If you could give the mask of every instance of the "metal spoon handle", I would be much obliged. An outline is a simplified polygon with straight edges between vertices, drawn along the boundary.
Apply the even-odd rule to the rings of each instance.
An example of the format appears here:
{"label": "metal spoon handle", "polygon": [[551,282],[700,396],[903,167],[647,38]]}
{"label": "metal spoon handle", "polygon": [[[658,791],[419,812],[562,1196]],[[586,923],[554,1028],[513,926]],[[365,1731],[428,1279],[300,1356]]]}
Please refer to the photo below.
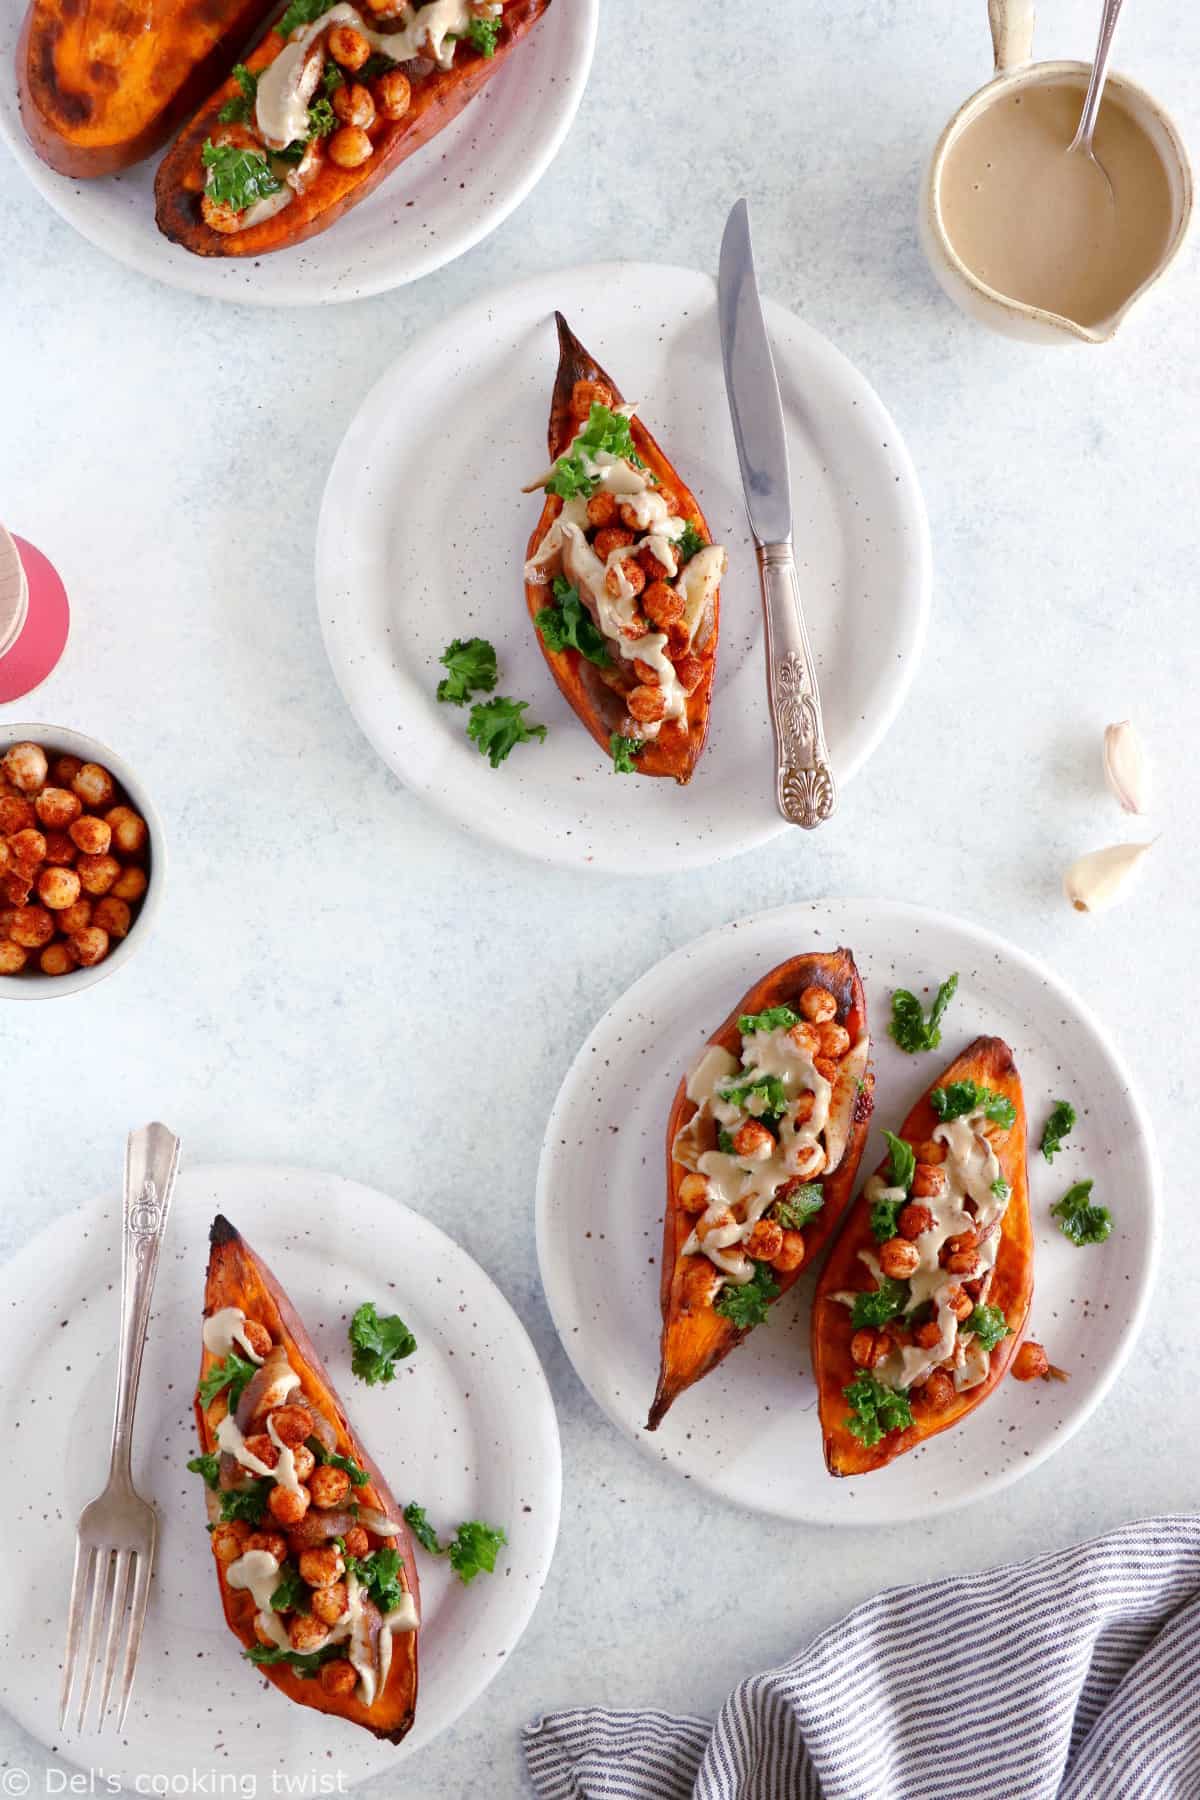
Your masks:
{"label": "metal spoon handle", "polygon": [[1124,0],[1105,0],[1094,61],[1088,88],[1076,133],[1069,148],[1073,151],[1081,147],[1090,148],[1108,71],[1117,24]]}
{"label": "metal spoon handle", "polygon": [[836,807],[837,793],[824,736],[820,702],[813,670],[813,659],[802,614],[797,573],[791,540],[758,546],[757,553],[764,604],[769,704],[776,745],[776,795],[779,811],[790,822],[810,830],[829,818]]}
{"label": "metal spoon handle", "polygon": [[179,1140],[163,1125],[155,1123],[131,1133],[127,1142],[122,1239],[122,1280],[118,1373],[113,1429],[112,1472],[129,1477],[132,1426],[153,1289],[174,1186],[180,1147]]}

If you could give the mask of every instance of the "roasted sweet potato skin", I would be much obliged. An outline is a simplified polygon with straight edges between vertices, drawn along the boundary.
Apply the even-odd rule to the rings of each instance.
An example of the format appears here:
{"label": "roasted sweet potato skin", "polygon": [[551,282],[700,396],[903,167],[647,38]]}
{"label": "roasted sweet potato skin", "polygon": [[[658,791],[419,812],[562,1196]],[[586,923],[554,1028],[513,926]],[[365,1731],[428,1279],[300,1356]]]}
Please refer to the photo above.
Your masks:
{"label": "roasted sweet potato skin", "polygon": [[272,9],[271,0],[31,0],[22,26],[16,60],[20,109],[27,136],[40,158],[59,173],[80,179],[117,173],[157,151],[215,81],[222,77],[246,36]]}
{"label": "roasted sweet potato skin", "polygon": [[[225,1307],[240,1307],[247,1318],[264,1324],[276,1342],[285,1343],[292,1368],[301,1377],[301,1392],[337,1427],[337,1452],[352,1458],[371,1478],[355,1495],[361,1505],[376,1508],[398,1527],[391,1541],[404,1557],[404,1583],[420,1607],[419,1585],[412,1542],[401,1511],[379,1469],[352,1430],[342,1403],[302,1322],[277,1279],[226,1218],[218,1214],[211,1229],[204,1312],[205,1318]],[[418,1686],[418,1631],[394,1633],[388,1682],[368,1712],[356,1695],[331,1696],[316,1679],[305,1679],[286,1665],[263,1665],[256,1670],[295,1702],[358,1724],[383,1739],[399,1743],[413,1724]],[[255,1606],[249,1593],[229,1587],[222,1564],[215,1561],[226,1620],[234,1634],[247,1648],[256,1642],[253,1627]],[[197,1395],[195,1411],[202,1451],[213,1452],[217,1444]],[[202,1379],[216,1358],[204,1348],[200,1373]]]}
{"label": "roasted sweet potato skin", "polygon": [[811,1321],[812,1358],[827,1468],[835,1476],[863,1475],[886,1465],[927,1439],[955,1425],[987,1398],[1002,1378],[1018,1348],[1027,1325],[1033,1287],[1033,1245],[1028,1193],[1026,1116],[1020,1079],[1010,1047],[997,1037],[979,1037],[934,1082],[910,1112],[898,1134],[912,1144],[928,1140],[939,1121],[929,1099],[932,1088],[970,1079],[1010,1098],[1016,1112],[1016,1121],[995,1151],[1012,1192],[1004,1215],[988,1303],[1003,1308],[1011,1333],[991,1351],[988,1379],[936,1415],[917,1415],[911,1428],[885,1435],[876,1446],[866,1447],[844,1427],[850,1408],[842,1391],[860,1373],[850,1354],[852,1330],[849,1308],[831,1297],[835,1291],[855,1290],[869,1285],[858,1252],[876,1247],[869,1225],[869,1203],[860,1195],[831,1251],[818,1283]]}
{"label": "roasted sweet potato skin", "polygon": [[[156,222],[164,235],[194,254],[217,257],[257,257],[298,244],[324,231],[374,189],[383,178],[440,132],[499,70],[548,9],[552,0],[508,0],[503,13],[504,30],[491,59],[464,42],[459,44],[451,70],[436,69],[413,80],[412,103],[404,118],[373,134],[374,154],[362,167],[345,171],[326,159],[316,180],[277,214],[246,230],[227,234],[210,229],[201,215],[200,200],[206,180],[201,155],[203,144],[219,127],[219,111],[240,92],[231,74],[184,129],[161,163],[155,182]],[[261,71],[283,50],[286,40],[273,29],[244,61],[253,72]]]}
{"label": "roasted sweet potato skin", "polygon": [[[708,729],[719,625],[719,590],[708,637],[692,649],[704,664],[702,677],[688,701],[686,733],[665,724],[658,738],[647,742],[635,761],[637,775],[672,778],[683,786],[690,780],[703,750]],[[550,650],[534,627],[537,640],[561,693],[607,756],[610,752],[610,736],[620,729],[625,710],[617,695],[601,680],[593,664],[569,647],[557,653]],[[576,381],[600,382],[612,391],[616,405],[624,402],[619,388],[574,335],[561,313],[556,314],[560,353],[550,411],[548,442],[551,461],[565,453],[574,435],[571,400]],[[695,522],[707,544],[714,540],[698,503],[645,425],[635,414],[630,427],[635,448],[649,469],[678,495],[684,514]],[[531,559],[564,504],[558,496],[549,494],[526,550]],[[525,596],[531,619],[548,603],[548,587],[526,581]]]}
{"label": "roasted sweet potato skin", "polygon": [[[682,1258],[680,1252],[695,1222],[679,1201],[679,1187],[687,1172],[673,1159],[675,1137],[697,1110],[687,1094],[687,1075],[679,1085],[668,1121],[666,1138],[667,1190],[660,1285],[662,1328],[659,1381],[646,1429],[655,1430],[678,1395],[709,1373],[748,1335],[708,1305],[690,1305],[684,1275],[693,1258]],[[866,997],[851,951],[841,948],[835,952],[799,955],[772,969],[747,992],[707,1042],[738,1054],[741,1046],[738,1016],[786,1004],[799,1012],[799,996],[808,985],[822,985],[835,995],[838,1005],[838,1021],[848,1029],[853,1044],[867,1028]],[[853,1121],[845,1152],[837,1169],[823,1180],[825,1202],[821,1213],[805,1229],[805,1263],[797,1270],[776,1275],[782,1297],[832,1234],[850,1197],[868,1134],[872,1107],[873,1075],[868,1071],[854,1108]]]}

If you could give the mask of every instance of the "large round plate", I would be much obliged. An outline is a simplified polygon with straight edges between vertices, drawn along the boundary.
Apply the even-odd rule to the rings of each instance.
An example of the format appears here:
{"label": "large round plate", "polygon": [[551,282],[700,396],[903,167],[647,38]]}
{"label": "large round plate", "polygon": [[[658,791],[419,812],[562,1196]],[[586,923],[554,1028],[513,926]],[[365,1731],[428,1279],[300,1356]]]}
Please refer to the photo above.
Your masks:
{"label": "large round plate", "polygon": [[[607,1415],[664,1465],[740,1504],[796,1520],[833,1525],[883,1524],[928,1517],[1002,1489],[1067,1442],[1105,1395],[1134,1343],[1151,1287],[1159,1230],[1157,1175],[1149,1124],[1119,1058],[1088,1011],[1052,974],[1006,941],[963,921],[894,902],[851,900],[790,906],[724,927],[675,952],[636,982],[592,1031],[563,1084],[545,1136],[537,1198],[538,1251],[543,1283],[560,1337],[581,1378]],[[666,1115],[682,1072],[750,984],[789,955],[843,945],[853,950],[865,984],[875,1049],[877,1115],[862,1166],[863,1177],[881,1157],[883,1127],[894,1128],[938,1071],[979,1032],[998,1034],[1012,1046],[1022,1076],[1034,1145],[1052,1098],[1071,1098],[1081,1121],[1053,1166],[1029,1156],[1037,1254],[1031,1332],[1072,1376],[1067,1385],[1006,1382],[965,1422],[869,1477],[833,1480],[824,1467],[808,1347],[811,1273],[721,1366],[680,1397],[655,1435],[643,1429],[657,1374]],[[887,1037],[891,990],[904,985],[920,993],[957,969],[960,979],[937,1052],[907,1057]],[[1059,1233],[1047,1207],[1084,1174],[1097,1177],[1097,1199],[1114,1201],[1114,1233],[1102,1248],[1077,1250]]]}
{"label": "large round plate", "polygon": [[[362,729],[397,776],[471,830],[554,863],[636,874],[697,865],[759,845],[787,827],[775,810],[758,577],[746,520],[721,368],[714,283],[704,274],[665,266],[610,264],[537,277],[457,313],[406,351],[371,391],[341,446],[326,488],[318,531],[317,582],[322,629],[335,674]],[[716,538],[729,548],[710,739],[691,785],[615,776],[554,685],[534,637],[524,600],[521,565],[541,501],[519,490],[545,467],[547,418],[557,352],[552,316],[557,307],[643,415],[701,504]],[[766,307],[787,417],[798,563],[820,680],[832,762],[845,784],[886,732],[911,679],[926,619],[929,581],[928,532],[916,476],[894,424],[870,386],[826,340],[776,304]],[[439,655],[450,639],[476,634],[492,639],[501,662],[500,692],[531,702],[528,716],[551,727],[545,743],[519,747],[496,772],[466,738],[464,712],[435,702]]]}
{"label": "large round plate", "polygon": [[13,70],[17,39],[28,0],[0,0],[0,132],[29,178],[57,212],[95,245],[126,265],[176,288],[238,303],[307,305],[357,299],[409,283],[451,262],[496,229],[526,197],[554,159],[575,116],[591,66],[600,0],[557,0],[527,39],[463,113],[326,232],[296,247],[253,260],[198,257],[169,242],[155,227],[153,183],[163,151],[116,177],[82,181],[58,175],[35,156],[22,127]]}
{"label": "large round plate", "polygon": [[[57,1706],[76,1518],[104,1481],[115,1379],[120,1205],[112,1198],[61,1219],[0,1270],[0,1315],[6,1320],[9,1366],[0,1399],[0,1426],[29,1478],[0,1484],[0,1535],[22,1547],[0,1592],[0,1646],[5,1668],[5,1703],[25,1728],[60,1755],[123,1781],[154,1780],[177,1792],[204,1770],[266,1788],[273,1773],[340,1781],[343,1788],[398,1764],[460,1717],[502,1667],[530,1619],[549,1568],[560,1511],[560,1455],[553,1405],[536,1355],[515,1313],[480,1268],[435,1226],[397,1201],[335,1176],[283,1168],[186,1169],[180,1177],[155,1295],[135,1433],[135,1482],[157,1507],[160,1526],[154,1585],[131,1708],[123,1735],[58,1735]],[[273,1269],[297,1306],[358,1428],[402,1504],[418,1499],[443,1526],[477,1517],[505,1527],[509,1541],[494,1572],[465,1587],[419,1551],[423,1611],[417,1722],[399,1747],[289,1702],[244,1665],[223,1618],[205,1533],[202,1489],[184,1464],[197,1451],[192,1413],[209,1224],[217,1211],[226,1213]],[[351,1375],[346,1330],[349,1313],[368,1297],[405,1318],[419,1344],[392,1384],[370,1389]]]}

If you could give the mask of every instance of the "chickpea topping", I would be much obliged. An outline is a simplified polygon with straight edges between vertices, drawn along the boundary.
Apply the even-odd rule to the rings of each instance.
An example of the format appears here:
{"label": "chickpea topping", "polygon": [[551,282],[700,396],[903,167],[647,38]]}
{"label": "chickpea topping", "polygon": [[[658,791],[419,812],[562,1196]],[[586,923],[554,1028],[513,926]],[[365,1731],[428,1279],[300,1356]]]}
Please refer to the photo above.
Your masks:
{"label": "chickpea topping", "polygon": [[0,834],[5,837],[34,826],[37,816],[34,805],[25,799],[14,795],[6,795],[0,799]]}
{"label": "chickpea topping", "polygon": [[853,1334],[850,1347],[852,1360],[857,1366],[867,1369],[873,1369],[887,1357],[890,1345],[890,1340],[887,1333],[864,1327]]}
{"label": "chickpea topping", "polygon": [[981,1266],[981,1259],[976,1251],[963,1251],[946,1255],[943,1260],[944,1266],[948,1272],[965,1277],[970,1277],[976,1274]]}
{"label": "chickpea topping", "polygon": [[256,1321],[247,1319],[243,1327],[243,1333],[257,1355],[265,1359],[273,1345],[273,1340],[270,1333],[265,1326]]}
{"label": "chickpea topping", "polygon": [[617,515],[617,503],[616,496],[607,490],[599,490],[587,501],[587,522],[598,530],[611,526]]}
{"label": "chickpea topping", "polygon": [[943,1370],[935,1369],[921,1386],[913,1391],[911,1401],[914,1410],[921,1414],[942,1412],[953,1403],[956,1391],[952,1377]]}
{"label": "chickpea topping", "polygon": [[1026,1340],[1019,1348],[1012,1362],[1012,1374],[1018,1381],[1029,1381],[1035,1379],[1050,1379],[1051,1367],[1044,1347],[1035,1341]]}
{"label": "chickpea topping", "polygon": [[289,1446],[301,1445],[313,1432],[313,1420],[306,1408],[293,1405],[286,1405],[271,1412],[269,1420],[279,1441]]}
{"label": "chickpea topping", "polygon": [[365,1557],[370,1547],[367,1532],[361,1527],[355,1526],[343,1536],[347,1554],[357,1557]]}
{"label": "chickpea topping", "polygon": [[333,1627],[348,1609],[348,1591],[345,1582],[338,1581],[330,1585],[314,1589],[309,1602],[313,1614],[327,1626]]}
{"label": "chickpea topping", "polygon": [[643,608],[651,622],[661,630],[681,618],[684,610],[684,598],[663,580],[657,579],[651,581],[644,591],[642,598]]}
{"label": "chickpea topping", "polygon": [[211,229],[224,235],[234,234],[242,228],[242,215],[229,201],[217,201],[208,191],[201,193],[200,208],[203,221]]}
{"label": "chickpea topping", "polygon": [[711,1303],[719,1281],[718,1272],[704,1256],[696,1255],[688,1258],[688,1266],[684,1269],[681,1280],[681,1297],[685,1308],[698,1309]]}
{"label": "chickpea topping", "polygon": [[369,40],[353,26],[337,25],[330,30],[327,42],[329,55],[343,68],[353,72],[361,68],[369,58],[371,52]]}
{"label": "chickpea topping", "polygon": [[344,84],[334,91],[331,97],[332,110],[341,123],[367,130],[375,123],[376,115],[375,103],[369,88],[358,82]]}
{"label": "chickpea topping", "polygon": [[742,1125],[733,1137],[734,1150],[740,1156],[756,1160],[762,1160],[770,1157],[775,1147],[775,1140],[766,1126],[752,1118]]}
{"label": "chickpea topping", "polygon": [[961,1323],[969,1316],[973,1309],[974,1302],[961,1285],[956,1284],[946,1289],[944,1298],[947,1305],[955,1318]]}
{"label": "chickpea topping", "polygon": [[82,811],[82,802],[77,794],[67,789],[48,786],[38,794],[35,804],[38,821],[49,828],[65,829],[78,819]]}
{"label": "chickpea topping", "polygon": [[806,1181],[812,1180],[822,1173],[827,1162],[826,1152],[820,1144],[815,1142],[794,1147],[791,1156],[791,1166],[799,1177]]}
{"label": "chickpea topping", "polygon": [[332,134],[328,141],[328,155],[331,162],[343,169],[352,170],[363,165],[373,155],[373,145],[367,133],[358,127],[344,126]]}
{"label": "chickpea topping", "polygon": [[884,1242],[879,1251],[879,1262],[884,1274],[894,1279],[906,1279],[914,1273],[920,1264],[920,1253],[914,1244],[900,1236]]}
{"label": "chickpea topping", "polygon": [[676,677],[685,694],[690,697],[697,689],[704,677],[705,665],[701,659],[693,655],[684,655],[675,662]]}
{"label": "chickpea topping", "polygon": [[845,1027],[833,1022],[827,1021],[822,1023],[816,1028],[821,1056],[841,1060],[850,1049],[850,1036]]}
{"label": "chickpea topping", "polygon": [[85,762],[80,767],[71,784],[73,790],[87,807],[95,809],[111,807],[116,799],[115,785],[112,775],[101,765]]}
{"label": "chickpea topping", "polygon": [[812,1023],[817,1024],[834,1020],[837,1012],[837,1002],[835,996],[825,988],[817,984],[812,984],[805,988],[800,996],[799,1007],[802,1017]]}
{"label": "chickpea topping", "polygon": [[112,885],[110,892],[116,897],[131,903],[136,902],[145,894],[148,884],[148,877],[144,869],[136,867],[125,868]]}
{"label": "chickpea topping", "polygon": [[657,557],[649,546],[643,546],[638,553],[638,561],[649,583],[667,579],[671,574],[671,568]]}
{"label": "chickpea topping", "polygon": [[310,1497],[308,1489],[301,1483],[298,1492],[277,1485],[273,1486],[268,1494],[267,1505],[272,1517],[285,1526],[297,1524],[309,1511]]}
{"label": "chickpea topping", "polygon": [[28,827],[9,836],[6,847],[12,862],[20,873],[30,877],[44,860],[47,846],[45,836],[36,828]]}
{"label": "chickpea topping", "polygon": [[661,688],[639,685],[631,690],[626,697],[626,704],[630,716],[639,723],[651,723],[661,721],[665,716],[667,704],[666,697]]}
{"label": "chickpea topping", "polygon": [[816,1103],[816,1095],[810,1091],[805,1091],[797,1096],[792,1107],[792,1117],[797,1125],[803,1125],[812,1117]]}
{"label": "chickpea topping", "polygon": [[831,1084],[835,1082],[838,1074],[838,1062],[836,1058],[820,1055],[814,1058],[814,1066],[817,1072],[825,1080]]}
{"label": "chickpea topping", "polygon": [[634,542],[634,534],[618,525],[597,530],[593,542],[593,549],[598,557],[605,561],[616,550],[631,546]]}
{"label": "chickpea topping", "polygon": [[58,929],[68,937],[85,928],[91,923],[93,907],[91,899],[81,898],[57,915]]}
{"label": "chickpea topping", "polygon": [[291,1449],[295,1476],[302,1483],[308,1483],[316,1465],[316,1460],[314,1454],[306,1445],[302,1444]]}
{"label": "chickpea topping", "polygon": [[27,949],[39,949],[49,942],[55,931],[54,919],[51,913],[40,905],[23,905],[15,908],[9,928],[8,936],[16,944]]}
{"label": "chickpea topping", "polygon": [[322,1588],[330,1586],[341,1579],[345,1572],[344,1557],[335,1544],[323,1547],[307,1549],[301,1552],[298,1562],[301,1577],[311,1588]]}
{"label": "chickpea topping", "polygon": [[948,1183],[946,1172],[941,1166],[922,1163],[918,1161],[916,1165],[911,1192],[915,1199],[941,1196],[946,1192]]}
{"label": "chickpea topping", "polygon": [[973,1229],[969,1229],[963,1233],[949,1237],[945,1243],[945,1250],[951,1254],[958,1254],[975,1249],[978,1245],[979,1240],[978,1233]]}
{"label": "chickpea topping", "polygon": [[606,384],[590,380],[582,379],[575,382],[572,392],[572,413],[586,421],[592,404],[599,404],[611,408],[615,397],[612,391]]}
{"label": "chickpea topping", "polygon": [[81,759],[73,755],[65,754],[56,758],[51,766],[51,771],[55,785],[70,789],[83,764]]}
{"label": "chickpea topping", "polygon": [[311,1651],[319,1647],[323,1642],[327,1634],[327,1628],[319,1618],[313,1615],[298,1612],[290,1616],[287,1626],[287,1631],[292,1647],[299,1652]]}
{"label": "chickpea topping", "polygon": [[706,1210],[709,1198],[709,1186],[706,1176],[697,1172],[689,1172],[680,1183],[678,1190],[678,1198],[685,1211],[692,1215]]}
{"label": "chickpea topping", "polygon": [[323,1465],[314,1470],[310,1486],[313,1505],[322,1509],[338,1506],[349,1496],[351,1484],[349,1474],[341,1468],[331,1465]]}
{"label": "chickpea topping", "polygon": [[211,1535],[211,1544],[213,1552],[219,1562],[226,1565],[238,1560],[244,1552],[249,1532],[248,1526],[242,1520],[217,1525]]}
{"label": "chickpea topping", "polygon": [[288,1555],[288,1545],[286,1537],[282,1533],[259,1530],[251,1532],[245,1541],[244,1550],[261,1550],[275,1557],[278,1562],[282,1564]]}
{"label": "chickpea topping", "polygon": [[934,1226],[933,1214],[927,1206],[910,1204],[904,1206],[899,1213],[897,1224],[900,1236],[908,1240],[914,1240]]}
{"label": "chickpea topping", "polygon": [[[55,977],[70,973],[77,965],[69,944],[61,940],[54,940],[41,951],[39,959],[39,967],[42,973],[48,976]],[[0,948],[20,949],[17,945],[8,945]],[[23,958],[26,953],[20,952]]]}
{"label": "chickpea topping", "polygon": [[253,1434],[245,1438],[245,1447],[248,1453],[272,1469],[277,1466],[281,1452],[265,1432]]}
{"label": "chickpea topping", "polygon": [[145,850],[148,840],[148,828],[144,819],[131,808],[121,804],[106,813],[104,821],[110,828],[112,836],[112,847],[122,855],[137,856]]}
{"label": "chickpea topping", "polygon": [[46,849],[46,863],[59,866],[70,866],[77,860],[78,851],[66,831],[48,830],[45,835]]}
{"label": "chickpea topping", "polygon": [[776,1222],[766,1219],[760,1219],[754,1225],[743,1246],[746,1253],[755,1261],[774,1262],[783,1248],[783,1228]]}
{"label": "chickpea topping", "polygon": [[354,1691],[357,1683],[357,1672],[348,1660],[336,1659],[323,1664],[320,1669],[318,1678],[324,1692],[334,1697],[345,1697]]}
{"label": "chickpea topping", "polygon": [[37,889],[39,898],[47,908],[60,912],[72,906],[80,896],[80,878],[74,869],[59,867],[45,867],[38,878]]}
{"label": "chickpea topping", "polygon": [[657,669],[636,657],[631,665],[639,683],[649,686],[659,686],[659,673]]}
{"label": "chickpea topping", "polygon": [[922,1348],[931,1349],[938,1345],[941,1339],[941,1329],[936,1320],[930,1320],[915,1327],[913,1331],[913,1338],[916,1345]]}
{"label": "chickpea topping", "polygon": [[790,1039],[802,1053],[815,1058],[820,1051],[820,1044],[816,1028],[803,1020],[790,1028],[788,1035]]}
{"label": "chickpea topping", "polygon": [[640,614],[634,614],[628,622],[620,627],[621,635],[628,640],[636,641],[648,634],[649,624],[645,617]]}
{"label": "chickpea topping", "polygon": [[781,1249],[772,1260],[776,1270],[781,1273],[790,1273],[800,1268],[804,1262],[806,1251],[805,1241],[801,1231],[792,1229],[784,1229]]}
{"label": "chickpea topping", "polygon": [[609,568],[605,578],[606,590],[612,598],[620,598],[624,589],[628,588],[635,597],[643,592],[646,582],[645,573],[635,557],[625,557]]}
{"label": "chickpea topping", "polygon": [[930,1139],[914,1146],[915,1156],[918,1163],[937,1166],[943,1164],[948,1159],[948,1146],[939,1140]]}
{"label": "chickpea topping", "polygon": [[0,762],[5,776],[11,785],[23,793],[36,793],[45,785],[48,773],[48,761],[41,747],[31,742],[24,741],[11,746]]}
{"label": "chickpea topping", "polygon": [[85,854],[80,856],[75,866],[78,878],[84,890],[94,896],[105,894],[113,888],[121,874],[121,867],[113,856],[106,854]]}
{"label": "chickpea topping", "polygon": [[725,1208],[711,1218],[700,1217],[696,1227],[696,1233],[702,1244],[712,1232],[726,1228],[737,1223],[731,1210]]}
{"label": "chickpea topping", "polygon": [[109,938],[107,932],[96,926],[89,926],[71,934],[67,941],[71,950],[81,966],[88,967],[96,965],[107,956],[109,949]]}

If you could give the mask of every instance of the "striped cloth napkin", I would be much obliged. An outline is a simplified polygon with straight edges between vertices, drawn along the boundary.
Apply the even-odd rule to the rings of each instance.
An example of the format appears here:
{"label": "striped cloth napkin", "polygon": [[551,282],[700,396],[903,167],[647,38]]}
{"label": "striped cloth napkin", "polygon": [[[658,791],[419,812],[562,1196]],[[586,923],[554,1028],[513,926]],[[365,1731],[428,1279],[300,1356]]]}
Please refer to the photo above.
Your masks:
{"label": "striped cloth napkin", "polygon": [[548,1715],[524,1729],[528,1772],[539,1800],[1051,1800],[1197,1800],[1200,1795],[1200,1515],[1180,1514],[1133,1523],[1084,1545],[992,1571],[886,1591],[822,1634],[792,1661],[742,1682],[725,1704],[715,1723],[653,1711],[571,1710]]}

